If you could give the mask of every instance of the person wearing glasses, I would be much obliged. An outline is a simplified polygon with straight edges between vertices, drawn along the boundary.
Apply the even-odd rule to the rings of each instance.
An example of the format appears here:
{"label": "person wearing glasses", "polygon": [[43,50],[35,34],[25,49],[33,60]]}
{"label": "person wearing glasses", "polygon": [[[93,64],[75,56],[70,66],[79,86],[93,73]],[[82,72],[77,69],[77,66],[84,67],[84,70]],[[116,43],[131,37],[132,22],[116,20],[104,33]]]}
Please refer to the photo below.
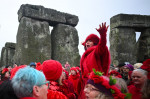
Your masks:
{"label": "person wearing glasses", "polygon": [[12,84],[12,86],[17,97],[21,99],[47,99],[48,87],[49,81],[46,81],[46,79],[43,73],[33,68],[28,66],[29,67],[22,68],[24,69],[19,69],[13,78],[11,82]]}

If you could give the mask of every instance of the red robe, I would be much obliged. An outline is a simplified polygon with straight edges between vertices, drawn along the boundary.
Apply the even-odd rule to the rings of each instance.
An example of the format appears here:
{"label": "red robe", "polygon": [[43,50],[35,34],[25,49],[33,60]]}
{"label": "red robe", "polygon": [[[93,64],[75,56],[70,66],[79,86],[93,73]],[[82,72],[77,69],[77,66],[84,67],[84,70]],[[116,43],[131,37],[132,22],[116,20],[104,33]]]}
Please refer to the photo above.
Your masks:
{"label": "red robe", "polygon": [[50,82],[51,84],[49,90],[58,91],[58,92],[62,92],[62,94],[63,94],[69,99],[75,99],[76,97],[74,93],[74,91],[72,83],[69,82],[71,81],[65,80],[63,81],[63,85],[60,85],[56,82],[52,81]]}
{"label": "red robe", "polygon": [[88,79],[89,72],[90,73],[91,73],[93,68],[97,69],[96,70],[96,71],[100,71],[104,73],[103,75],[106,75],[107,77],[110,65],[110,54],[108,49],[106,45],[106,35],[102,35],[100,41],[99,39],[99,43],[97,45],[90,48],[86,50],[82,56],[80,63],[82,76],[81,82],[79,84],[82,86],[77,86],[81,88],[80,93],[79,99],[83,99],[85,98],[84,95],[84,91],[83,93],[84,87]]}
{"label": "red robe", "polygon": [[140,91],[142,90],[139,88],[137,88],[133,85],[129,85],[131,86],[128,86],[129,93],[133,94],[132,95],[132,99],[143,99],[141,97],[142,93]]}
{"label": "red robe", "polygon": [[74,91],[77,95],[78,94],[77,87],[80,77],[80,75],[78,74],[76,75],[70,75],[68,80],[72,82],[73,84]]}

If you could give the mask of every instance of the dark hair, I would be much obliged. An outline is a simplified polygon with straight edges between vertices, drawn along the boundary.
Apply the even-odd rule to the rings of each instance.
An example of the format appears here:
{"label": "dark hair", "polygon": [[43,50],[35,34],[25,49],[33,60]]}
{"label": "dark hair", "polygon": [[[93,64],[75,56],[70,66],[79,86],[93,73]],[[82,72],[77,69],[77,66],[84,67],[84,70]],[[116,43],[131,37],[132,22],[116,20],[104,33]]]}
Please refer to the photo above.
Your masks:
{"label": "dark hair", "polygon": [[0,86],[0,98],[3,99],[20,99],[16,97],[18,96],[16,96],[12,87],[11,81],[9,80],[7,80],[3,82]]}

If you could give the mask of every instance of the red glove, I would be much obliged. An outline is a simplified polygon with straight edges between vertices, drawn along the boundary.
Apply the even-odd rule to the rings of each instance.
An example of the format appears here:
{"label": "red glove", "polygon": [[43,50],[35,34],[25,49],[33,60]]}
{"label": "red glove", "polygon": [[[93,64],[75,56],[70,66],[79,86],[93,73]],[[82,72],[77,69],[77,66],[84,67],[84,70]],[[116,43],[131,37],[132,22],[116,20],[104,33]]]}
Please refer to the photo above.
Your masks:
{"label": "red glove", "polygon": [[102,26],[100,25],[99,24],[99,29],[96,28],[96,29],[102,37],[103,34],[104,35],[106,35],[107,30],[109,26],[109,24],[106,28],[106,22],[101,24],[103,25]]}

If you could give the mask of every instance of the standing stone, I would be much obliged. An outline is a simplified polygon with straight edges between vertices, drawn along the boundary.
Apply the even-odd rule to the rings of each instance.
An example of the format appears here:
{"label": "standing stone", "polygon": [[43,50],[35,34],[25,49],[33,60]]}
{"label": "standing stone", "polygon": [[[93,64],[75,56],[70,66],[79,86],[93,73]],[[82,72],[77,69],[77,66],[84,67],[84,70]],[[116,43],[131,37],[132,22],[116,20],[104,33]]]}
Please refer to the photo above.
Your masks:
{"label": "standing stone", "polygon": [[110,49],[111,49],[110,51],[112,58],[111,56],[112,62],[113,64],[117,64],[118,66],[118,63],[122,63],[126,62],[135,63],[136,61],[136,54],[135,50],[136,50],[135,46],[136,42],[135,33],[134,29],[130,28],[117,28],[113,30],[112,30],[110,34],[110,44],[111,42]]}
{"label": "standing stone", "polygon": [[43,61],[51,58],[51,38],[49,29],[49,25],[48,22],[43,21],[43,22],[29,18],[25,17],[22,17],[22,18],[19,25],[17,36],[16,53],[15,51],[14,62],[16,62],[18,64],[29,64],[31,62],[40,62],[42,63]]}
{"label": "standing stone", "polygon": [[6,46],[2,48],[1,57],[1,66],[11,65],[12,67],[13,63],[13,57],[15,53],[15,45],[17,44],[9,42],[8,42],[4,45]]}
{"label": "standing stone", "polygon": [[143,30],[141,33],[141,35],[139,39],[138,43],[137,47],[138,45],[137,50],[137,61],[141,61],[140,62],[146,61],[144,60],[150,58],[150,28],[147,29]]}
{"label": "standing stone", "polygon": [[60,24],[58,24],[58,25],[54,27],[51,34],[52,42],[52,59],[60,61],[62,64],[63,65],[68,61],[71,66],[79,66],[80,57],[78,49],[78,44],[79,42],[77,30],[73,27],[68,25]]}
{"label": "standing stone", "polygon": [[[128,63],[134,64],[137,62],[142,62],[149,58],[150,58],[150,16],[146,15],[141,15],[120,14],[113,16],[110,20],[110,48],[112,63],[117,65],[117,64],[125,62],[130,62]],[[136,44],[136,41],[135,32],[141,32],[141,35]]]}

